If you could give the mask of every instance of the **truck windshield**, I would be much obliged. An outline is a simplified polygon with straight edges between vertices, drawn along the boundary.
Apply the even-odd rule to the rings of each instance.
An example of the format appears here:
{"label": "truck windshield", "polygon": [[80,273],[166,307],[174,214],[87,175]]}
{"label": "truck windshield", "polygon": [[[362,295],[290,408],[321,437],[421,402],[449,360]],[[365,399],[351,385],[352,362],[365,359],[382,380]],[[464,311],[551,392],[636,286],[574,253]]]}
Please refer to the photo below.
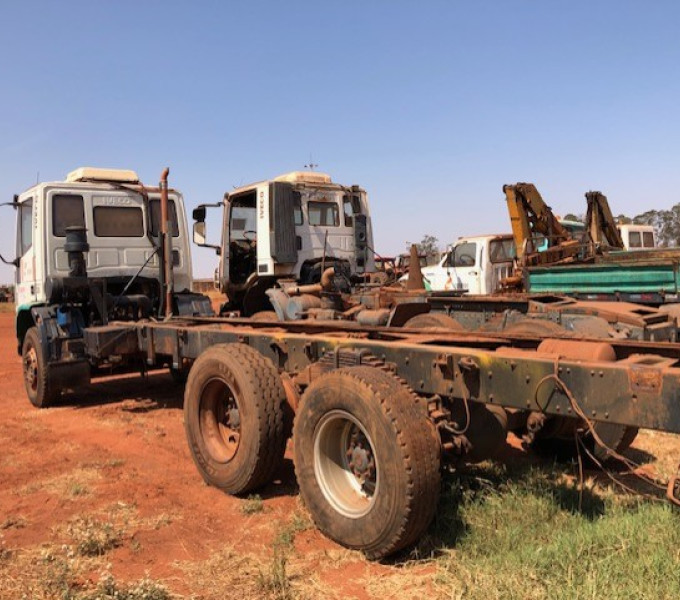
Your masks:
{"label": "truck windshield", "polygon": [[308,201],[308,216],[309,224],[315,226],[340,226],[338,205],[335,202],[317,201]]}
{"label": "truck windshield", "polygon": [[143,221],[143,212],[140,207],[128,206],[93,206],[94,230],[95,236],[100,237],[142,237],[144,234]]}

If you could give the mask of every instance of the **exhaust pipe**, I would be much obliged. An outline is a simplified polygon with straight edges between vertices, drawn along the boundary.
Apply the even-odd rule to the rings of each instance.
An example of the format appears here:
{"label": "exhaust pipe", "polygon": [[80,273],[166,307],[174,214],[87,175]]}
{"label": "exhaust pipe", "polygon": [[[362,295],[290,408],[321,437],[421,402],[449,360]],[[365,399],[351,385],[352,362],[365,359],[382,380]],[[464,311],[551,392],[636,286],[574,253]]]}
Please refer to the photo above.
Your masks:
{"label": "exhaust pipe", "polygon": [[160,207],[161,211],[160,226],[161,266],[163,276],[162,281],[164,297],[164,309],[165,317],[172,316],[173,277],[172,262],[172,237],[169,233],[170,229],[168,203],[168,184],[169,168],[166,167],[162,172],[159,184],[160,194]]}
{"label": "exhaust pipe", "polygon": [[425,288],[420,263],[420,258],[418,254],[418,250],[416,245],[412,243],[410,250],[410,257],[408,278],[406,284],[406,288],[409,290],[424,290]]}

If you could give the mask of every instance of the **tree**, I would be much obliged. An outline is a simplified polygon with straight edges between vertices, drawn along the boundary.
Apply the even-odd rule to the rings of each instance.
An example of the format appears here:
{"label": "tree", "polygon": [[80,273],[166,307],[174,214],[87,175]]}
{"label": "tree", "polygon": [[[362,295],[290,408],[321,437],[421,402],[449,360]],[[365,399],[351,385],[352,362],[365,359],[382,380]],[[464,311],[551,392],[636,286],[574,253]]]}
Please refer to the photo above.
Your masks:
{"label": "tree", "polygon": [[680,204],[676,204],[668,210],[650,210],[633,218],[633,223],[653,225],[659,245],[673,247],[680,246]]}
{"label": "tree", "polygon": [[572,213],[567,213],[563,218],[563,220],[568,221],[581,221],[581,223],[583,219],[576,215]]}
{"label": "tree", "polygon": [[[435,254],[439,253],[438,239],[434,236],[430,235],[424,235],[420,243],[416,244],[419,254]],[[406,242],[407,251],[409,251],[412,244],[412,242]]]}

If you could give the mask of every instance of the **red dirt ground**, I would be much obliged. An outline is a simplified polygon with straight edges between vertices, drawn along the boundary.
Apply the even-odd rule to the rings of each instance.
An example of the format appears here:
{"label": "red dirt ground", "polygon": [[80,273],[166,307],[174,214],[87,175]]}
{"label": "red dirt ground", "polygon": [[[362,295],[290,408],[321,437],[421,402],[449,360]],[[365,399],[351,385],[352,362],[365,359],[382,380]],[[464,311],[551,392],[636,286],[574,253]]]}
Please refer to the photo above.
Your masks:
{"label": "red dirt ground", "polygon": [[[162,520],[163,527],[140,526],[128,533],[128,542],[106,554],[114,576],[122,580],[140,579],[147,573],[153,579],[161,579],[176,593],[200,593],[174,563],[201,561],[230,544],[240,551],[269,555],[278,525],[286,523],[299,505],[292,463],[288,457],[277,480],[260,492],[265,508],[261,514],[247,515],[242,512],[244,500],[232,497],[204,484],[190,457],[183,430],[182,391],[166,373],[157,372],[145,379],[138,375],[108,377],[97,381],[75,397],[68,397],[58,406],[40,411],[29,404],[24,390],[20,358],[16,352],[13,313],[0,314],[0,488],[0,523],[10,516],[20,515],[26,524],[19,528],[10,527],[1,531],[5,548],[25,548],[46,543],[61,543],[66,524],[77,516],[91,514],[117,507],[135,507],[136,521]],[[352,577],[363,577],[368,566],[357,552],[356,561],[343,561],[344,566],[327,573],[328,584],[341,580],[348,595],[367,597]],[[305,553],[341,550],[312,528],[298,535],[295,546]],[[68,493],[69,482],[82,482],[87,493]]]}
{"label": "red dirt ground", "polygon": [[[139,375],[110,377],[89,386],[85,391],[48,410],[36,410],[27,400],[23,386],[20,359],[16,352],[13,313],[0,314],[0,521],[20,514],[25,526],[3,529],[2,541],[6,548],[28,548],[47,543],[62,543],[66,524],[77,516],[112,511],[134,510],[136,516],[128,525],[125,543],[106,554],[113,574],[123,580],[139,579],[145,575],[164,581],[175,593],[203,593],[176,563],[202,561],[230,544],[238,551],[270,557],[277,530],[300,508],[291,460],[287,459],[277,481],[262,491],[265,511],[250,515],[243,513],[244,502],[205,485],[192,462],[183,432],[182,391],[167,374],[158,372],[143,380]],[[368,575],[387,575],[394,567],[366,563],[357,552],[338,561],[323,560],[316,575],[340,597],[370,598],[362,583]],[[306,566],[314,571],[315,555],[328,558],[345,551],[312,528],[297,534],[294,552],[311,557]],[[651,433],[641,436],[635,446],[639,453],[663,446],[661,462],[670,466],[680,453],[677,437]]]}

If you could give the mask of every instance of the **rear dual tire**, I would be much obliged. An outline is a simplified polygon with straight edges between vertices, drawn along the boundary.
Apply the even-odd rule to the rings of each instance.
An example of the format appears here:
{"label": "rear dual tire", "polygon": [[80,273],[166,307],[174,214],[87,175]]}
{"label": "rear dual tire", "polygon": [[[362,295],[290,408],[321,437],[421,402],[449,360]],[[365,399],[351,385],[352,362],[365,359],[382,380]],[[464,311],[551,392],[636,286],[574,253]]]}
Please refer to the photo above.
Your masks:
{"label": "rear dual tire", "polygon": [[303,394],[294,423],[295,468],[301,495],[318,528],[329,537],[347,547],[362,550],[369,558],[376,559],[389,555],[415,542],[428,527],[436,510],[440,485],[440,448],[438,435],[425,410],[412,393],[390,374],[371,367],[352,367],[331,372],[316,379]]}

